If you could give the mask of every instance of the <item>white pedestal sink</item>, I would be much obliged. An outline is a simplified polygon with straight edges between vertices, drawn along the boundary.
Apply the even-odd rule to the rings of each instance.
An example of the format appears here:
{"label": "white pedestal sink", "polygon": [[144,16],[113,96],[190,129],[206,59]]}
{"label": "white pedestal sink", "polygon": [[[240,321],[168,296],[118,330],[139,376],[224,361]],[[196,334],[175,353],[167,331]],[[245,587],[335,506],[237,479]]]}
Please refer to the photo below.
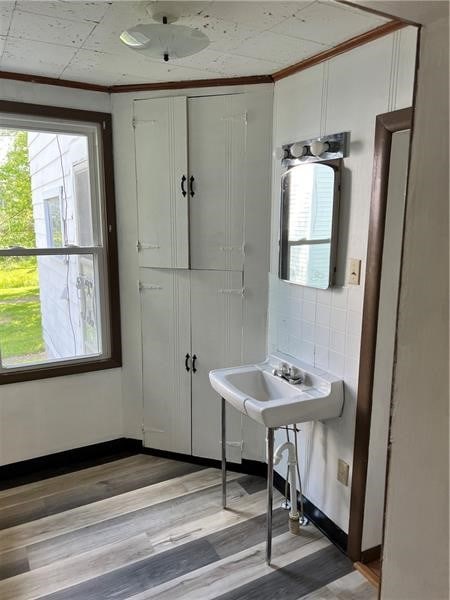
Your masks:
{"label": "white pedestal sink", "polygon": [[[343,408],[343,382],[337,377],[280,353],[269,356],[264,363],[214,370],[209,374],[212,387],[219,393],[222,399],[222,505],[226,509],[226,401],[242,413],[267,427],[267,456],[268,468],[267,491],[267,527],[266,562],[270,565],[271,557],[272,532],[273,474],[274,444],[274,430],[279,427],[286,426],[308,421],[332,419],[340,416]],[[294,384],[272,372],[279,370],[281,366],[295,370],[296,376],[288,379],[298,379]]]}
{"label": "white pedestal sink", "polygon": [[[282,355],[271,355],[264,363],[214,370],[209,374],[212,387],[228,402],[236,409],[269,428],[279,427],[302,422],[335,418],[340,416],[343,406],[343,383],[339,378],[301,362]],[[283,362],[297,369],[302,379],[301,383],[293,384],[271,373],[276,368]]]}

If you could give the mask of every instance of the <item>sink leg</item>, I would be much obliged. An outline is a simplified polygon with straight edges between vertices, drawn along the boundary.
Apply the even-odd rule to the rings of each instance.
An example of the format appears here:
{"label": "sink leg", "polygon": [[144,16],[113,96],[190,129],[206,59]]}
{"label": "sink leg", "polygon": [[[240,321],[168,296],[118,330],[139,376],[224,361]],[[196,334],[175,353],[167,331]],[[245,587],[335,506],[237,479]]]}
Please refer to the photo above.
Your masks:
{"label": "sink leg", "polygon": [[270,566],[272,549],[272,519],[273,497],[273,478],[274,444],[274,428],[267,428],[267,462],[268,466],[267,473],[267,529],[266,552],[266,563]]}
{"label": "sink leg", "polygon": [[227,501],[226,482],[226,402],[223,397],[221,400],[221,458],[222,480],[222,506],[225,510]]}

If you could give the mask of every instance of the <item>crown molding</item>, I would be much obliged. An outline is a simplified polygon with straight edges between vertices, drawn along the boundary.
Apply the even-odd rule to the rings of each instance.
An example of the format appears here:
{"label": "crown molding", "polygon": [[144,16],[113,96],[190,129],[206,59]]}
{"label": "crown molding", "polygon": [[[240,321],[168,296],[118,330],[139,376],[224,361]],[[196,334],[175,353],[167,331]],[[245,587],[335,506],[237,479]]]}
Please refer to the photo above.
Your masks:
{"label": "crown molding", "polygon": [[[111,94],[149,91],[215,87],[222,86],[251,85],[273,83],[301,71],[309,68],[389,34],[412,24],[401,19],[395,19],[378,27],[350,39],[336,46],[297,63],[279,70],[272,74],[237,77],[220,78],[137,84],[122,84],[110,86],[23,73],[19,73],[0,70],[0,79],[5,79],[45,85],[49,85]],[[345,0],[338,0],[342,3],[359,8],[358,6]],[[370,12],[380,13],[367,9]]]}
{"label": "crown molding", "polygon": [[389,22],[369,31],[354,37],[336,46],[290,66],[282,69],[272,74],[272,77],[275,82],[316,65],[380,38],[406,27],[408,24],[402,21],[395,20]]}

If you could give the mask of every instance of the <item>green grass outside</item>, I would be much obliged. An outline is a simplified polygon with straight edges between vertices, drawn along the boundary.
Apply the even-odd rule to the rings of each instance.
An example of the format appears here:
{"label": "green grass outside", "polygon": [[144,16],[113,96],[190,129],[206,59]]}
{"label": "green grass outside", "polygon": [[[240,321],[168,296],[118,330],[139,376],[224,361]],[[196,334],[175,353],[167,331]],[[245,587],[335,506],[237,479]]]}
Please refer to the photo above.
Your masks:
{"label": "green grass outside", "polygon": [[42,327],[39,294],[37,264],[35,259],[29,259],[28,264],[18,267],[1,265],[0,270],[0,341],[2,358],[25,357],[41,353],[45,350],[42,334]]}

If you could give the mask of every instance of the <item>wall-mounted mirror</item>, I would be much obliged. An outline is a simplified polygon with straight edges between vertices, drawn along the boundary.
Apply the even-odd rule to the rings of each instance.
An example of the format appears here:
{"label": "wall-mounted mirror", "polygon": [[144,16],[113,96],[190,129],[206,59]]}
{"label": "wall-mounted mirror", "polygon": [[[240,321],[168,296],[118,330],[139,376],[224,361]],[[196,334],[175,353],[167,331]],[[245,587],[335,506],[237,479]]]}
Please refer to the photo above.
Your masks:
{"label": "wall-mounted mirror", "polygon": [[335,268],[341,159],[319,162],[310,162],[291,167],[282,175],[281,182],[282,199],[281,209],[280,278],[293,283],[314,288],[325,289],[332,285]]}

